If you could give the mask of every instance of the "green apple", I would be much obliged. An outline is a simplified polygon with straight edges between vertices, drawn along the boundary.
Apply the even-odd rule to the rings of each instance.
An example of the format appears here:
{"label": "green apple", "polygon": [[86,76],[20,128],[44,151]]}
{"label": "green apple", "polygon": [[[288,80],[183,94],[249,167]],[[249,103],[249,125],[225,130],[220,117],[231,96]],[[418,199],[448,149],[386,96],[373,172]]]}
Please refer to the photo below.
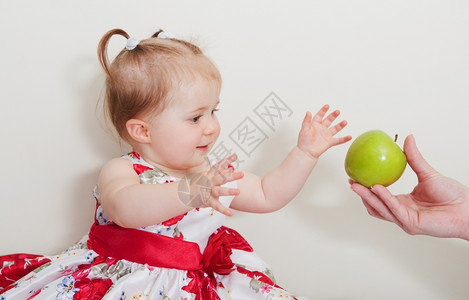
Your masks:
{"label": "green apple", "polygon": [[355,181],[367,187],[377,184],[385,186],[389,186],[400,178],[406,166],[407,162],[405,154],[392,138],[381,130],[372,130],[364,133],[356,138],[350,146],[345,159],[345,170],[349,177]]}

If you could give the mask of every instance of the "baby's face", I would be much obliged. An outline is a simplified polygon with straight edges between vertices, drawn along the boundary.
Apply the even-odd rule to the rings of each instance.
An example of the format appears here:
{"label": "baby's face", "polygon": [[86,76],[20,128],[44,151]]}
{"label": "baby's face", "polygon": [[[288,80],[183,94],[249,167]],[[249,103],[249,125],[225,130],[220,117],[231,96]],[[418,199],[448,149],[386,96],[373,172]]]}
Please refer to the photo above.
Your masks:
{"label": "baby's face", "polygon": [[216,116],[216,112],[219,101],[220,88],[220,84],[201,79],[199,79],[188,84],[185,84],[175,89],[171,94],[171,99],[165,110],[153,118],[150,125],[151,145],[156,163],[167,168],[167,172],[176,171],[179,173],[184,170],[189,172],[195,169],[200,169],[201,165],[206,165],[206,157],[214,145],[220,133],[220,125]]}

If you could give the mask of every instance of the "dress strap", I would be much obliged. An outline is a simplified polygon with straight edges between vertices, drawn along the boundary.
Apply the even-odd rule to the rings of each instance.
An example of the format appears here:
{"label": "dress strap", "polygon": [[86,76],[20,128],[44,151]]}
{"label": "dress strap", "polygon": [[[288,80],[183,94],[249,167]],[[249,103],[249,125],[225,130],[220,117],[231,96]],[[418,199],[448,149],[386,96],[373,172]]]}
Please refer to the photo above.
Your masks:
{"label": "dress strap", "polygon": [[126,154],[121,157],[127,159],[132,162],[134,171],[136,172],[140,179],[140,183],[145,184],[161,184],[170,182],[179,181],[180,179],[170,175],[164,172],[145,161],[142,156],[138,153],[134,151]]}

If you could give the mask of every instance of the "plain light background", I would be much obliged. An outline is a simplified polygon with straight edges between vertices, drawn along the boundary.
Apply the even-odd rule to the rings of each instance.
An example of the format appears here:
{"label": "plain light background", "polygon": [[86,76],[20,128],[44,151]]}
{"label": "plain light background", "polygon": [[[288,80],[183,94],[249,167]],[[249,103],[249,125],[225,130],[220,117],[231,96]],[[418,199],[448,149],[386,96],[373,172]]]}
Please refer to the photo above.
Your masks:
{"label": "plain light background", "polygon": [[[111,28],[122,28],[137,39],[146,38],[161,27],[175,37],[195,41],[219,65],[224,81],[219,115],[222,127],[221,141],[238,153],[243,160],[241,168],[262,175],[281,161],[295,143],[305,110],[317,111],[326,102],[350,123],[342,134],[356,136],[370,129],[382,129],[390,135],[399,134],[399,145],[408,134],[413,134],[425,158],[442,173],[469,185],[467,170],[469,164],[467,123],[469,91],[469,1],[364,1],[137,1],[0,1],[0,104],[1,167],[0,178],[0,255],[19,251],[54,255],[69,246],[86,233],[92,221],[95,202],[90,195],[99,171],[106,161],[126,152],[105,129],[97,102],[101,98],[104,78],[96,56],[96,47],[101,36]],[[301,193],[284,209],[271,214],[259,215],[237,213],[227,223],[244,235],[261,257],[271,265],[280,285],[295,293],[315,299],[467,299],[469,295],[469,242],[407,235],[395,225],[370,217],[358,197],[349,188],[342,163],[350,143],[332,149],[323,155]],[[293,111],[272,129],[261,127],[268,137],[248,158],[227,137],[247,116],[257,121],[254,110],[273,91]],[[389,188],[395,193],[409,193],[417,180],[408,167],[402,178]],[[125,46],[125,39],[117,38],[111,40],[112,56]]]}

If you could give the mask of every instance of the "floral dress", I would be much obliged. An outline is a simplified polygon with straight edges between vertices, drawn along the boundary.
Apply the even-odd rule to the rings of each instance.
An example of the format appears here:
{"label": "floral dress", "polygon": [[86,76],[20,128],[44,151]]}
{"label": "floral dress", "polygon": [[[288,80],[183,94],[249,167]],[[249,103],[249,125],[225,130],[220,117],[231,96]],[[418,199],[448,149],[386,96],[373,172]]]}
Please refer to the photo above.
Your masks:
{"label": "floral dress", "polygon": [[[95,188],[94,193],[97,203],[95,221],[87,235],[74,245],[59,255],[53,256],[43,256],[31,254],[16,254],[0,256],[0,300],[21,299],[164,299],[168,300],[213,299],[297,299],[277,285],[267,264],[256,255],[251,247],[236,231],[223,226],[225,216],[211,208],[195,208],[184,214],[155,225],[134,229],[127,229],[117,226],[106,215],[99,203],[99,189]],[[142,184],[162,184],[179,180],[160,171],[144,161],[138,153],[132,152],[122,157],[132,161]],[[229,206],[233,197],[220,197],[222,204]]]}

